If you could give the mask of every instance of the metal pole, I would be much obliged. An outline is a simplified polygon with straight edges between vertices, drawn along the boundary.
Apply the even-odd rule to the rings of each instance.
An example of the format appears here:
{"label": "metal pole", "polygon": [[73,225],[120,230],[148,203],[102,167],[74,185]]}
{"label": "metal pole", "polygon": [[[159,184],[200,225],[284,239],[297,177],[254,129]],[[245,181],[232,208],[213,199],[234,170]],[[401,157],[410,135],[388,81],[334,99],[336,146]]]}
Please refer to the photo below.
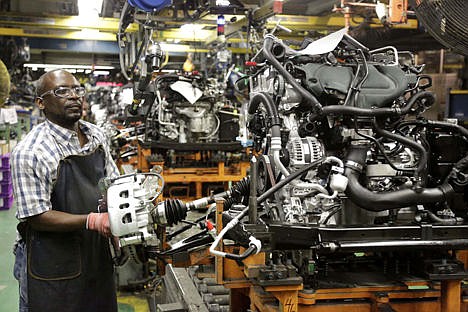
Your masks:
{"label": "metal pole", "polygon": [[256,157],[257,156],[252,156],[252,158],[250,162],[250,184],[249,207],[249,223],[252,224],[256,224],[258,219],[257,204],[257,195],[258,173],[258,163]]}

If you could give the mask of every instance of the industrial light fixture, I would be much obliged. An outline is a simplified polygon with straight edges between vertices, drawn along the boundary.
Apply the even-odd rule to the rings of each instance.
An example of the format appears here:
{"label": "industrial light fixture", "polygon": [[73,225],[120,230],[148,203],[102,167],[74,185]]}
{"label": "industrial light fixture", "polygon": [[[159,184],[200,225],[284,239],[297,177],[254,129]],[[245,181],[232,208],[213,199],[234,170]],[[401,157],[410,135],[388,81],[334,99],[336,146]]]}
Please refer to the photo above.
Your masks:
{"label": "industrial light fixture", "polygon": [[78,5],[79,15],[82,16],[91,16],[96,13],[100,16],[102,9],[103,0],[92,0],[94,1],[86,0],[78,0]]}
{"label": "industrial light fixture", "polygon": [[95,76],[99,76],[103,75],[106,76],[110,75],[110,71],[98,70],[97,70],[93,72],[93,75]]}
{"label": "industrial light fixture", "polygon": [[230,5],[230,1],[226,0],[216,0],[216,6],[228,6]]}
{"label": "industrial light fixture", "polygon": [[42,68],[46,70],[61,69],[72,69],[76,70],[80,69],[95,70],[108,70],[115,69],[115,67],[113,66],[99,65],[77,65],[69,64],[71,65],[65,64],[47,64],[29,63],[22,65],[27,68],[31,68],[32,70],[36,70],[40,68]]}
{"label": "industrial light fixture", "polygon": [[185,24],[180,27],[180,32],[184,33],[187,32],[195,32],[199,31],[203,29],[204,25],[198,24]]}

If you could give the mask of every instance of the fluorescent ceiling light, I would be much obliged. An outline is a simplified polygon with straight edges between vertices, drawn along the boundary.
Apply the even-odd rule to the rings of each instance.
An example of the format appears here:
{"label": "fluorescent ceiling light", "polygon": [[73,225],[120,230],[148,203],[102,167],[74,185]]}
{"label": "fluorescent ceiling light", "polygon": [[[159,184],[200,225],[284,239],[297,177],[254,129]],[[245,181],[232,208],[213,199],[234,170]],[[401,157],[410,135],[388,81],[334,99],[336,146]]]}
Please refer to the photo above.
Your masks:
{"label": "fluorescent ceiling light", "polygon": [[106,76],[110,74],[110,72],[108,71],[100,70],[96,70],[98,71],[94,71],[93,74],[95,76],[105,75]]}
{"label": "fluorescent ceiling light", "polygon": [[190,45],[173,44],[162,42],[160,45],[162,50],[164,51],[173,52],[185,52],[189,50],[190,49]]}
{"label": "fluorescent ceiling light", "polygon": [[98,70],[106,70],[115,69],[115,67],[114,66],[94,65],[96,66],[88,65],[74,65],[54,64],[41,64],[31,63],[27,63],[22,66],[31,68],[58,69],[88,69],[93,70],[91,69]]}
{"label": "fluorescent ceiling light", "polygon": [[230,5],[230,1],[226,0],[216,0],[216,6],[228,6]]}
{"label": "fluorescent ceiling light", "polygon": [[[67,69],[63,69],[72,74],[74,74],[76,73],[76,69],[72,69],[68,68]],[[45,68],[44,71],[47,72],[54,70],[53,68]],[[33,67],[33,71],[37,70],[38,69],[34,69]]]}
{"label": "fluorescent ceiling light", "polygon": [[199,31],[203,29],[204,25],[198,24],[185,24],[180,27],[180,32],[195,32]]}
{"label": "fluorescent ceiling light", "polygon": [[96,15],[94,14],[100,15],[102,10],[102,6],[103,0],[78,0],[78,4],[79,16],[83,16]]}

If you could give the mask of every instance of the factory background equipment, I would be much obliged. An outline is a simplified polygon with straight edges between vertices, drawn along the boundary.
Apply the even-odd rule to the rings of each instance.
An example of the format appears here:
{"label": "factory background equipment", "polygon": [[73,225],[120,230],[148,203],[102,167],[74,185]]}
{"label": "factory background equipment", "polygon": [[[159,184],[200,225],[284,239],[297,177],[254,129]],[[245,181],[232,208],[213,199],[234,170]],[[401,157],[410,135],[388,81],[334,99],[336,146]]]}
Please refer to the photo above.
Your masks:
{"label": "factory background equipment", "polygon": [[418,18],[421,22],[428,30],[432,36],[447,47],[461,54],[468,55],[468,45],[465,39],[468,34],[466,27],[466,21],[468,17],[468,5],[465,1],[447,0],[440,2],[435,2],[424,0],[420,1],[414,1],[414,8]]}
{"label": "factory background equipment", "polygon": [[[119,26],[120,60],[123,75],[133,78],[133,99],[126,109],[123,119],[134,120],[145,133],[135,141],[137,156],[135,169],[146,172],[154,165],[162,167],[167,186],[164,197],[176,196],[191,199],[206,196],[211,192],[223,189],[231,182],[238,181],[245,176],[248,163],[245,151],[246,141],[245,107],[247,100],[245,95],[237,91],[233,82],[244,74],[234,70],[237,64],[233,63],[232,54],[223,42],[219,42],[210,52],[210,60],[205,56],[204,61],[193,65],[192,52],[178,72],[166,73],[159,71],[170,67],[167,61],[169,51],[164,51],[158,41],[157,32],[165,27],[158,23],[160,17],[152,14],[141,15],[141,10],[148,11],[148,7],[127,2],[122,9]],[[143,26],[140,33],[126,32],[131,20],[137,21]],[[218,12],[220,23],[222,14],[233,13],[238,9],[225,7],[222,12]],[[222,36],[222,24],[218,24],[218,36]],[[164,5],[153,10],[163,9]]]}
{"label": "factory background equipment", "polygon": [[[466,74],[455,72],[466,59],[456,53],[466,54],[466,1],[358,1],[293,0],[289,1],[191,1],[104,0],[101,17],[81,19],[59,16],[78,13],[76,2],[1,0],[0,41],[5,47],[0,54],[8,69],[13,84],[7,104],[33,107],[34,81],[43,71],[36,63],[76,61],[76,74],[87,89],[88,119],[105,128],[123,176],[100,182],[116,241],[113,251],[118,290],[146,296],[151,311],[426,311],[464,311],[468,309],[466,294],[468,170],[465,96]],[[413,54],[416,50],[440,49],[442,44],[451,50]],[[21,130],[0,134],[9,139]],[[25,17],[14,13],[16,8],[29,13]],[[40,16],[28,15],[40,6]],[[79,24],[87,31],[75,31]],[[20,124],[15,129],[30,128]],[[97,74],[103,68],[110,72]]]}

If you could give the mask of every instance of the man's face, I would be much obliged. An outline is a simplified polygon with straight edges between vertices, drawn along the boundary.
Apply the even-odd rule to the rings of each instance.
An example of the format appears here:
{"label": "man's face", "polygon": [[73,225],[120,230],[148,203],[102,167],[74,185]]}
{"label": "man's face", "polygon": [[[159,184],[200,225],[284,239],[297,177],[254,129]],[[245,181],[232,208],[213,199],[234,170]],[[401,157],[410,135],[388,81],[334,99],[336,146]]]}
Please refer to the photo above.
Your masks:
{"label": "man's face", "polygon": [[69,96],[65,97],[56,96],[58,92],[53,92],[59,89],[80,87],[80,85],[76,78],[71,74],[65,71],[56,71],[54,72],[50,72],[45,81],[45,89],[42,98],[38,98],[37,101],[39,108],[43,109],[46,116],[50,121],[66,128],[73,129],[74,125],[82,116],[83,106],[82,108],[83,99],[75,91],[71,92]]}

